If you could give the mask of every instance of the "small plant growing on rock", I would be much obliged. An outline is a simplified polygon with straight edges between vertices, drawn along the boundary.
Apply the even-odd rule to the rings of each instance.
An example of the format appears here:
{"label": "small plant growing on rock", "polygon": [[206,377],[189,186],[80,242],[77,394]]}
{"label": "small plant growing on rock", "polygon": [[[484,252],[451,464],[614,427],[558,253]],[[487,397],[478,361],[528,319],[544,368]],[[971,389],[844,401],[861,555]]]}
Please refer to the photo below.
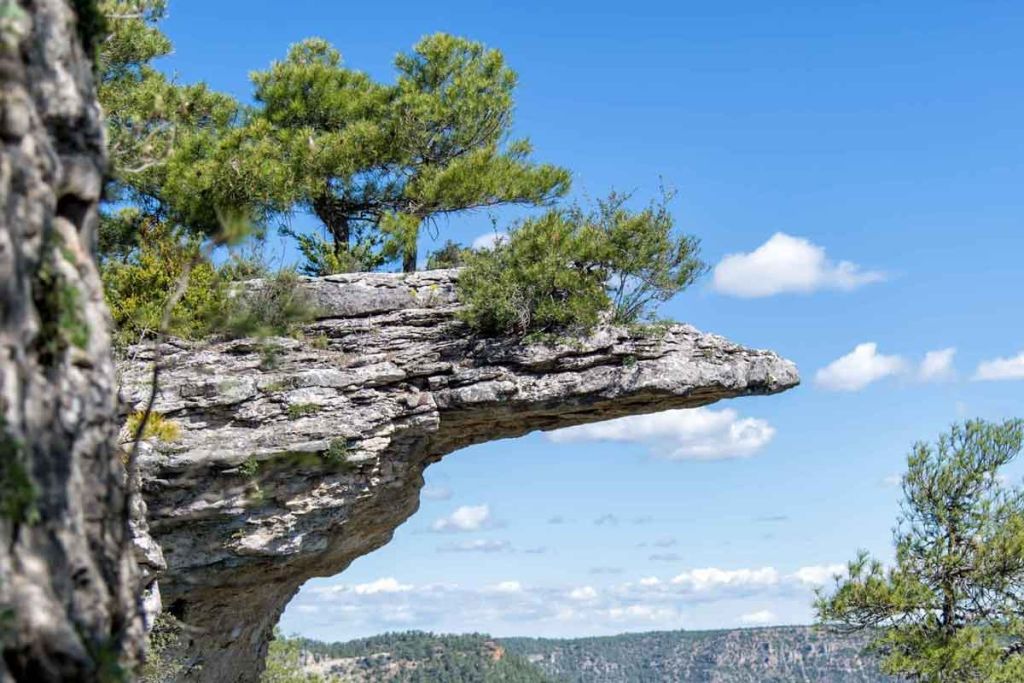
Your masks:
{"label": "small plant growing on rock", "polygon": [[262,370],[274,370],[280,366],[280,359],[283,354],[281,348],[275,344],[269,343],[260,344],[259,350],[260,358],[259,368]]}
{"label": "small plant growing on rock", "polygon": [[236,293],[229,307],[228,315],[223,325],[223,331],[227,336],[235,338],[248,337],[289,336],[296,333],[301,326],[314,320],[318,311],[309,295],[302,287],[302,280],[294,271],[285,269],[264,280],[257,286]]}
{"label": "small plant growing on rock", "polygon": [[287,415],[289,419],[294,420],[303,417],[315,414],[320,410],[321,406],[314,403],[296,403],[288,406],[287,411]]}
{"label": "small plant growing on rock", "polygon": [[[155,411],[150,413],[141,436],[142,439],[154,439],[166,443],[177,441],[181,438],[181,429],[178,423]],[[143,419],[145,415],[144,411],[137,411],[129,416],[126,423],[126,427],[131,438],[135,438]]]}
{"label": "small plant growing on rock", "polygon": [[333,464],[338,465],[347,464],[347,458],[349,451],[347,439],[338,437],[332,440],[324,454],[324,459]]}
{"label": "small plant growing on rock", "polygon": [[254,457],[250,457],[238,467],[239,472],[244,476],[248,478],[253,478],[258,474],[260,467],[260,463],[258,459]]}
{"label": "small plant growing on rock", "polygon": [[290,387],[288,382],[281,380],[275,380],[275,381],[268,383],[261,388],[266,393],[277,393],[289,389]]}

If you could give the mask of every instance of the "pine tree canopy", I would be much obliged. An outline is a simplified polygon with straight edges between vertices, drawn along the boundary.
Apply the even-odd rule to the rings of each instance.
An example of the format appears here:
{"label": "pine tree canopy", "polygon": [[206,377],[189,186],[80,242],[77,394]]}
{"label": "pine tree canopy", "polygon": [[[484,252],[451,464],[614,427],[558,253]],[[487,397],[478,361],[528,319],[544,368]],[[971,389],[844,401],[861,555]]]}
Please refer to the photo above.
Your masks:
{"label": "pine tree canopy", "polygon": [[887,568],[863,552],[849,566],[847,576],[837,577],[834,593],[818,596],[817,609],[820,622],[840,630],[877,629],[876,649],[884,655],[883,668],[889,673],[928,683],[1006,683],[1024,680],[1024,488],[1003,485],[999,470],[1020,454],[1024,440],[1024,420],[1010,420],[998,425],[974,420],[955,426],[934,444],[918,443],[907,458],[908,469],[903,479],[903,512],[894,534],[895,562]]}
{"label": "pine tree canopy", "polygon": [[416,269],[416,242],[422,227],[455,212],[510,204],[545,205],[568,192],[570,173],[556,166],[533,163],[528,140],[509,140],[516,76],[505,64],[501,53],[465,39],[437,33],[420,41],[410,53],[396,57],[397,83],[385,86],[344,65],[340,53],[322,39],[310,39],[293,46],[285,59],[252,76],[259,106],[242,134],[249,138],[274,140],[261,164],[281,191],[275,194],[275,210],[303,209],[315,214],[332,239],[330,245],[317,245],[313,237],[300,246],[310,260],[321,259],[312,270],[321,274],[334,268],[366,269],[400,257],[405,270]]}

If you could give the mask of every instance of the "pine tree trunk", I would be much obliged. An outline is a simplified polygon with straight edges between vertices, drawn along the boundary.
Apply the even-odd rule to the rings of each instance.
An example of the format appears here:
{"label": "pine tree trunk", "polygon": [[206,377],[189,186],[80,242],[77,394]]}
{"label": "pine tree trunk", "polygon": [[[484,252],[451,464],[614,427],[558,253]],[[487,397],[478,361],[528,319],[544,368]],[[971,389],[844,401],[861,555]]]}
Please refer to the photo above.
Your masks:
{"label": "pine tree trunk", "polygon": [[411,272],[415,272],[417,268],[418,253],[415,244],[403,253],[403,271],[408,273]]}
{"label": "pine tree trunk", "polygon": [[349,250],[350,234],[350,228],[348,218],[337,206],[336,199],[328,192],[313,200],[313,211],[331,234],[333,242],[333,250],[336,255],[341,256]]}
{"label": "pine tree trunk", "polygon": [[[105,162],[104,141],[91,71],[81,40],[89,40],[90,22],[78,23],[67,0],[0,0],[0,211],[0,642],[0,681],[79,681],[112,680],[122,662],[130,666],[140,651],[143,637],[137,597],[137,570],[130,543],[125,468],[115,447],[117,426],[115,377],[109,342],[108,317],[93,256],[99,199]],[[95,9],[91,2],[74,3],[84,13]]]}

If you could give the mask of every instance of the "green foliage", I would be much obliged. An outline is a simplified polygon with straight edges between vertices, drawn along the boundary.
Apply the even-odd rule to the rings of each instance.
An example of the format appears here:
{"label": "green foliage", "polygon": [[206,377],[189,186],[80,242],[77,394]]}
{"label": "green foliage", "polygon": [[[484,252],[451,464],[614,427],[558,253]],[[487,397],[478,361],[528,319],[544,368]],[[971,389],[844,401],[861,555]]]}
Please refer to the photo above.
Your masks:
{"label": "green foliage", "polygon": [[301,281],[294,271],[285,269],[261,281],[258,285],[235,293],[227,305],[227,314],[217,328],[219,332],[233,338],[252,337],[288,336],[295,334],[299,327],[314,320],[318,311],[307,293],[300,286]]}
{"label": "green foliage", "polygon": [[38,492],[30,475],[25,461],[24,446],[21,440],[9,432],[6,417],[0,413],[0,516],[9,520],[15,524],[34,524],[39,518],[36,502]]}
{"label": "green foliage", "polygon": [[[181,429],[179,424],[157,412],[151,411],[146,422],[142,435],[142,439],[155,439],[161,442],[168,443],[179,440],[181,436]],[[137,411],[128,416],[126,423],[126,430],[134,439],[145,415],[144,411]]]}
{"label": "green foliage", "polygon": [[320,404],[310,403],[296,403],[288,406],[286,411],[289,419],[294,420],[303,417],[316,414],[321,408]]}
{"label": "green foliage", "polygon": [[429,255],[426,266],[427,270],[455,268],[465,266],[472,251],[473,250],[462,246],[448,239],[440,249],[433,252]]}
{"label": "green foliage", "polygon": [[301,649],[299,640],[284,638],[279,631],[275,629],[274,637],[270,644],[266,660],[266,667],[260,681],[264,683],[322,683],[323,679],[317,675],[305,672],[301,664]]}
{"label": "green foliage", "polygon": [[324,457],[328,462],[339,465],[346,463],[349,450],[348,446],[347,439],[340,437],[332,440],[324,453]]}
{"label": "green foliage", "polygon": [[511,230],[508,239],[498,242],[493,249],[470,254],[458,283],[459,297],[465,305],[461,318],[480,334],[578,335],[592,329],[605,314],[614,322],[629,325],[653,315],[653,306],[689,286],[705,270],[697,255],[698,245],[694,237],[673,235],[673,221],[663,201],[636,213],[625,208],[626,197],[613,194],[590,212],[577,207],[567,210],[552,210],[539,217],[526,220]]}
{"label": "green foliage", "polygon": [[1,603],[0,605],[0,648],[2,648],[9,642],[13,642],[15,637],[16,629],[16,615],[14,609]]}
{"label": "green foliage", "polygon": [[83,349],[88,346],[90,330],[81,313],[80,293],[64,273],[64,269],[76,267],[76,258],[66,248],[60,234],[50,231],[42,248],[42,257],[35,273],[35,282],[31,292],[39,315],[39,325],[34,342],[41,361],[44,365],[52,365],[60,361],[66,351],[71,347]]}
{"label": "green foliage", "polygon": [[299,271],[306,275],[316,277],[342,273],[371,271],[385,264],[386,260],[379,250],[382,239],[376,233],[369,233],[347,244],[338,244],[330,242],[318,235],[298,233],[288,228],[282,228],[280,232],[296,240],[298,248],[304,259]]}
{"label": "green foliage", "polygon": [[[315,657],[355,659],[359,680],[385,680],[397,683],[461,683],[470,681],[481,683],[550,683],[550,680],[523,658],[506,652],[500,643],[483,634],[447,635],[411,631],[402,633],[389,633],[345,643],[322,643],[305,639],[293,639],[289,641],[297,652],[305,652]],[[340,677],[333,680],[351,680],[339,671]]]}
{"label": "green foliage", "polygon": [[[206,169],[199,161],[209,159],[241,115],[233,98],[210,91],[204,84],[178,85],[151,66],[151,62],[172,52],[171,42],[156,26],[166,15],[166,0],[101,0],[98,5],[108,31],[98,50],[98,96],[105,113],[113,178],[105,193],[111,202],[131,204],[144,218],[170,222],[197,234],[212,235],[222,233],[226,214],[250,207],[236,195],[210,193],[198,178]],[[121,258],[138,243],[139,232],[131,230],[132,222],[117,212],[103,211],[100,229],[101,257]]]}
{"label": "green foliage", "polygon": [[625,207],[631,196],[613,193],[607,199],[599,200],[595,209],[587,214],[574,208],[575,221],[593,226],[599,239],[607,245],[604,265],[609,275],[609,291],[612,301],[614,323],[630,324],[653,315],[652,305],[663,302],[691,285],[706,271],[706,266],[699,258],[699,240],[691,235],[674,235],[674,220],[667,207],[673,196],[664,193],[660,201],[651,203],[641,211],[631,211]]}
{"label": "green foliage", "polygon": [[[562,169],[529,161],[530,145],[525,139],[502,144],[510,131],[515,77],[499,52],[461,38],[438,34],[422,39],[411,52],[397,56],[398,82],[387,86],[343,65],[340,53],[323,39],[309,39],[293,46],[285,59],[254,75],[255,97],[261,106],[239,132],[240,146],[273,142],[261,147],[256,177],[266,180],[262,206],[271,211],[286,211],[294,207],[306,209],[318,217],[331,239],[330,243],[313,236],[299,242],[307,261],[303,272],[318,274],[376,268],[386,261],[401,257],[405,271],[416,269],[416,241],[421,228],[455,212],[507,204],[543,205],[567,192],[570,176]],[[235,156],[230,159],[232,169],[246,161]]]}
{"label": "green foliage", "polygon": [[591,227],[574,221],[565,212],[553,210],[535,219],[527,220],[511,231],[508,239],[497,244],[494,249],[471,255],[458,283],[459,298],[466,305],[460,314],[471,327],[484,334],[524,334],[535,332],[576,334],[585,332],[597,324],[600,314],[610,308],[610,301],[605,288],[606,274],[600,266],[603,248]]}
{"label": "green foliage", "polygon": [[884,656],[883,669],[890,673],[930,683],[964,683],[1021,680],[1024,673],[1024,628],[1020,598],[1024,589],[1024,489],[1000,485],[998,470],[1015,459],[1024,444],[1024,420],[1010,420],[1000,424],[971,421],[955,426],[934,444],[917,443],[908,457],[903,483],[904,500],[898,527],[894,530],[895,564],[888,569],[862,551],[849,565],[847,575],[838,578],[832,594],[820,594],[816,604],[819,621],[838,630],[882,629],[872,646]]}
{"label": "green foliage", "polygon": [[167,611],[163,611],[156,618],[152,628],[147,637],[146,660],[138,673],[141,683],[170,683],[177,680],[187,667],[182,654],[182,637],[184,633],[181,622]]}
{"label": "green foliage", "polygon": [[[301,325],[314,319],[316,311],[295,273],[287,269],[268,276],[266,266],[257,258],[236,254],[218,269],[202,251],[198,238],[170,227],[165,223],[147,219],[140,222],[141,243],[124,261],[111,259],[103,264],[101,272],[106,297],[115,325],[114,339],[120,346],[134,343],[152,335],[158,330],[171,293],[184,273],[189,270],[187,285],[182,296],[171,312],[169,334],[186,339],[196,339],[219,335],[231,338],[292,335]],[[236,279],[264,276],[261,283],[243,289],[233,283]],[[126,209],[125,213],[134,213],[134,209]]]}
{"label": "green foliage", "polygon": [[239,466],[239,472],[244,476],[251,479],[257,475],[261,467],[260,462],[256,457],[251,457]]}
{"label": "green foliage", "polygon": [[[121,345],[138,342],[158,331],[166,304],[179,279],[189,269],[188,283],[183,295],[171,312],[170,334],[187,339],[200,338],[211,333],[218,321],[222,320],[227,299],[226,284],[213,265],[202,253],[198,240],[170,227],[165,223],[147,219],[140,222],[141,245],[125,260],[109,260],[100,268],[106,297],[115,326],[114,341]],[[123,213],[136,214],[135,209],[126,209]]]}

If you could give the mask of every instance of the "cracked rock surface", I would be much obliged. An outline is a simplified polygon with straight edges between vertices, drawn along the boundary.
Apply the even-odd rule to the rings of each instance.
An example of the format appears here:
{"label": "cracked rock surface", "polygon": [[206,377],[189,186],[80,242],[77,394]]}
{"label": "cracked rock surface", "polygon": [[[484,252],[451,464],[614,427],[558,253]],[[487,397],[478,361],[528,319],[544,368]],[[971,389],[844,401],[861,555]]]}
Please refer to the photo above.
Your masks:
{"label": "cracked rock surface", "polygon": [[[604,326],[588,338],[557,346],[526,345],[520,340],[475,338],[456,317],[455,271],[430,271],[410,274],[352,274],[309,280],[304,284],[319,306],[319,320],[305,328],[303,339],[242,340],[200,344],[173,342],[162,347],[162,376],[155,409],[180,427],[180,437],[171,442],[147,441],[140,462],[152,536],[162,549],[168,567],[159,580],[164,607],[191,627],[188,678],[209,681],[256,681],[272,630],[287,602],[308,578],[338,574],[356,558],[387,544],[396,528],[417,510],[424,467],[449,453],[477,443],[619,417],[709,404],[722,399],[781,392],[799,383],[796,366],[772,352],[749,349],[682,324],[658,333]],[[122,397],[137,410],[147,399],[152,349],[137,347],[121,365]]]}

